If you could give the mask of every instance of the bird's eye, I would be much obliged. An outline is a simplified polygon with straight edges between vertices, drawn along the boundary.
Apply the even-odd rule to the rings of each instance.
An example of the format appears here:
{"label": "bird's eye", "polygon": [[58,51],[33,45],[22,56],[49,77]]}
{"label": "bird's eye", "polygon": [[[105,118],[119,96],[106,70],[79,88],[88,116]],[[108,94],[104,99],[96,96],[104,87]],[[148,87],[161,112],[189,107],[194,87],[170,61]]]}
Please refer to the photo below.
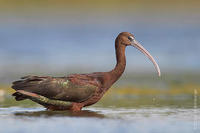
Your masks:
{"label": "bird's eye", "polygon": [[131,42],[132,41],[135,39],[131,36],[128,36],[128,38]]}

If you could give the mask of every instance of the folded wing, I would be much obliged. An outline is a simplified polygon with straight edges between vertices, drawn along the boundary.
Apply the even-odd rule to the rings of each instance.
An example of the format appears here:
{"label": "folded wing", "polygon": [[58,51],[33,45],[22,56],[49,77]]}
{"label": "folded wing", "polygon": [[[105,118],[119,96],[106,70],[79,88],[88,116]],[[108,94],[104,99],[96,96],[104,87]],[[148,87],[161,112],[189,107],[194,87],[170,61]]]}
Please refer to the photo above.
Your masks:
{"label": "folded wing", "polygon": [[[83,74],[74,74],[76,75],[71,75],[67,77],[46,77],[32,76],[22,77],[21,80],[13,82],[12,88],[16,90],[22,90],[40,95],[49,98],[49,99],[66,101],[75,102],[81,102],[86,100],[92,96],[99,87],[98,81],[94,78]],[[17,92],[13,94],[14,95],[16,100],[23,100],[28,98],[28,97],[18,92]]]}

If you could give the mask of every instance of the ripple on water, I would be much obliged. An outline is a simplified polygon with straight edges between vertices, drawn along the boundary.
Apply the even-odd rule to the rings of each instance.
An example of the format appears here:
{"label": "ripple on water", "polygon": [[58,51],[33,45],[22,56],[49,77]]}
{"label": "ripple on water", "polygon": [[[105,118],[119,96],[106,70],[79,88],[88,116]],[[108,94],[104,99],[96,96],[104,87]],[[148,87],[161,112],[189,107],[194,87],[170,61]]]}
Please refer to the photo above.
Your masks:
{"label": "ripple on water", "polygon": [[5,133],[18,132],[22,133],[33,132],[41,133],[44,132],[52,133],[57,132],[85,132],[94,133],[111,132],[115,133],[126,132],[130,133],[137,132],[144,133],[148,132],[153,133],[159,132],[174,133],[180,132],[185,133],[196,131],[200,131],[199,125],[200,121],[199,117],[200,115],[200,110],[176,108],[139,108],[133,109],[127,108],[109,108],[91,107],[87,108],[81,112],[59,111],[47,111],[43,108],[28,108],[13,107],[9,108],[0,108],[0,133]]}

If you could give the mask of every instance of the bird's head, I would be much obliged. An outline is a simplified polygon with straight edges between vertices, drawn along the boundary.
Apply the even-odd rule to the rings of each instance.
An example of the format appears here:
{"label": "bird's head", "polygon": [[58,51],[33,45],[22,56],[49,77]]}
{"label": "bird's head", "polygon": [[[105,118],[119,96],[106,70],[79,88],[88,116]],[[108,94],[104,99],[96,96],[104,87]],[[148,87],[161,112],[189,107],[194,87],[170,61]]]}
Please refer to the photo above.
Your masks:
{"label": "bird's head", "polygon": [[147,50],[137,41],[136,40],[133,34],[132,34],[128,32],[122,32],[118,35],[117,40],[120,41],[121,46],[122,45],[128,46],[132,46],[136,48],[140,51],[150,59],[154,65],[159,76],[161,76],[160,68],[159,67],[155,60]]}

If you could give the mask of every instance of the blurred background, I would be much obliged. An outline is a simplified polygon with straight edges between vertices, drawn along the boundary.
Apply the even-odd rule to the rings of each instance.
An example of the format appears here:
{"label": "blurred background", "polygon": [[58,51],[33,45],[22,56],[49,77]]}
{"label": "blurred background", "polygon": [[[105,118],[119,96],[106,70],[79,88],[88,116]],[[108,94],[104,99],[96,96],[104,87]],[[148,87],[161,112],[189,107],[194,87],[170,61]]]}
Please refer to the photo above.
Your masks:
{"label": "blurred background", "polygon": [[[114,101],[105,99],[112,97],[115,101],[118,98],[124,98],[124,104],[131,107],[136,104],[140,105],[142,104],[137,102],[146,97],[145,105],[149,105],[149,101],[153,106],[158,98],[158,105],[165,105],[165,101],[175,106],[182,105],[184,99],[191,107],[193,104],[194,89],[200,90],[200,63],[199,59],[200,55],[200,15],[199,0],[83,0],[74,0],[72,1],[64,0],[0,0],[0,93],[2,101],[0,106],[9,106],[10,103],[17,104],[10,96],[13,91],[10,88],[12,81],[17,80],[21,77],[27,75],[36,75],[65,76],[71,73],[88,73],[96,71],[110,71],[116,64],[115,58],[114,41],[119,32],[126,31],[133,33],[138,41],[154,56],[160,66],[162,74],[161,78],[158,77],[152,64],[144,55],[134,48],[128,47],[126,52],[127,60],[127,68],[121,79],[115,84],[102,101],[102,105],[112,105]],[[128,99],[135,98],[135,102],[128,102],[127,97]],[[4,97],[10,99],[8,103]]]}
{"label": "blurred background", "polygon": [[[200,0],[70,0],[0,0],[0,124],[0,133],[11,133],[15,132],[26,133],[42,133],[46,132],[50,133],[61,132],[84,132],[99,133],[106,132],[122,133],[129,132],[154,133],[158,132],[169,133],[180,133],[199,132],[200,128],[200,105],[200,14]],[[118,34],[124,31],[130,32],[134,34],[136,39],[150,52],[159,64],[161,70],[162,76],[158,77],[153,65],[146,57],[133,47],[126,48],[127,66],[124,74],[112,87],[98,103],[79,112],[57,112],[47,111],[42,107],[29,100],[17,102],[11,95],[15,91],[11,89],[12,82],[23,76],[30,75],[66,76],[72,73],[85,73],[107,71],[111,70],[115,65],[116,61],[115,56],[114,41]]]}

